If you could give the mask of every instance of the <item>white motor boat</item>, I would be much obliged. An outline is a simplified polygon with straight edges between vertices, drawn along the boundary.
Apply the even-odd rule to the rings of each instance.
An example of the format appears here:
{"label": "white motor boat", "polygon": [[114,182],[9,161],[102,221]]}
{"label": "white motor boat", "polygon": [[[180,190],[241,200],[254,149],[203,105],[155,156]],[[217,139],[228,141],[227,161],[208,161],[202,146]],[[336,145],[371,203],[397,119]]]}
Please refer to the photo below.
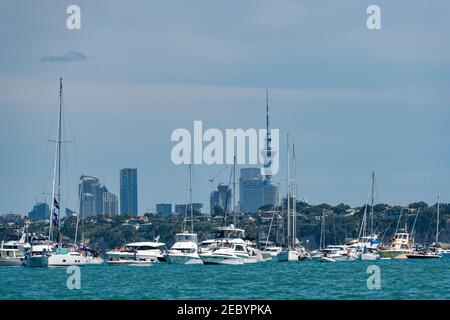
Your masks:
{"label": "white motor boat", "polygon": [[323,256],[319,258],[322,261],[330,259],[330,260],[337,261],[349,261],[356,260],[358,257],[356,250],[345,245],[330,245],[323,249],[322,248]]}
{"label": "white motor boat", "polygon": [[104,259],[99,256],[96,257],[91,255],[87,255],[86,258],[87,265],[100,265],[104,263]]}
{"label": "white motor boat", "polygon": [[214,239],[203,241],[199,247],[199,255],[204,264],[237,264],[261,262],[264,260],[260,250],[256,249],[253,243],[245,239],[245,232],[243,229],[235,228],[232,224],[227,227],[221,227],[213,229],[216,231]]}
{"label": "white motor boat", "polygon": [[121,247],[107,252],[106,253],[108,264],[110,260],[119,260],[137,257],[137,259],[152,259],[156,258],[159,262],[166,262],[165,253],[165,244],[155,241],[149,241],[147,242],[140,242],[130,243],[125,245]]}
{"label": "white motor boat", "polygon": [[282,247],[276,246],[266,246],[261,252],[262,255],[264,260],[266,261],[277,260],[277,255],[282,251]]}
{"label": "white motor boat", "polygon": [[120,258],[116,257],[111,257],[107,262],[109,266],[149,266],[159,262],[157,258],[154,257],[150,258],[145,258],[143,259],[136,256],[132,257],[124,257]]}
{"label": "white motor boat", "polygon": [[360,260],[371,261],[377,260],[380,257],[378,253],[377,252],[368,250],[369,251],[364,251],[360,253],[359,258]]}
{"label": "white motor boat", "polygon": [[34,268],[39,268],[48,267],[48,259],[53,249],[54,245],[53,243],[49,241],[49,238],[41,235],[31,237],[30,242],[30,248],[25,250],[25,258],[23,262],[23,266]]}
{"label": "white motor boat", "polygon": [[171,264],[201,264],[203,263],[198,253],[197,234],[184,232],[175,235],[175,243],[167,253],[165,256],[166,260]]}
{"label": "white motor boat", "polygon": [[29,248],[29,244],[24,241],[26,236],[24,233],[20,239],[21,240],[15,241],[14,240],[5,242],[3,241],[1,242],[0,251],[0,266],[21,266],[25,257],[24,252],[25,248]]}

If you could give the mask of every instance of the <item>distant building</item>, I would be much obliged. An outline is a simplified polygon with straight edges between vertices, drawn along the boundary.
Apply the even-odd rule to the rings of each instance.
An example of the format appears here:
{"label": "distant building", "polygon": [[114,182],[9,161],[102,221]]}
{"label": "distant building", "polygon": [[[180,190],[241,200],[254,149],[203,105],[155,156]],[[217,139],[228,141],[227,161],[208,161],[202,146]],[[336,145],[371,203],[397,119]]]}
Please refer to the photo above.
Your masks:
{"label": "distant building", "polygon": [[49,207],[47,203],[36,203],[33,208],[28,214],[28,218],[31,220],[35,221],[42,220],[46,220],[50,219],[50,211]]}
{"label": "distant building", "polygon": [[262,179],[261,172],[260,168],[242,168],[241,171],[239,183],[240,191],[240,211],[244,213],[253,213],[257,211],[263,204]]}
{"label": "distant building", "polygon": [[80,178],[79,188],[80,202],[80,214],[83,218],[97,215],[97,211],[100,211],[98,199],[96,199],[96,195],[98,198],[100,191],[101,185],[98,178],[95,177],[82,175]]}
{"label": "distant building", "polygon": [[137,185],[137,169],[129,168],[125,168],[120,171],[120,214],[125,215],[138,216],[138,208]]}
{"label": "distant building", "polygon": [[156,213],[162,215],[170,215],[172,212],[172,204],[166,203],[158,203],[160,204],[156,204]]}
{"label": "distant building", "polygon": [[65,214],[66,218],[68,218],[72,217],[76,215],[76,212],[68,208],[65,209],[66,216]]}
{"label": "distant building", "polygon": [[[190,204],[178,204],[180,205],[175,205],[175,213],[180,214],[190,213]],[[201,203],[192,203],[192,209],[194,213],[200,213],[202,212],[203,204]]]}
{"label": "distant building", "polygon": [[277,204],[278,200],[278,187],[275,185],[269,180],[263,180],[262,190],[263,194],[263,205],[270,205],[274,206]]}
{"label": "distant building", "polygon": [[260,168],[242,168],[239,182],[240,192],[240,211],[243,213],[255,213],[261,207],[265,205],[276,205],[278,197],[278,187],[274,185],[271,181],[263,178]]}
{"label": "distant building", "polygon": [[103,212],[104,216],[111,216],[118,215],[118,199],[116,195],[112,193],[108,192],[104,192],[103,195]]}
{"label": "distant building", "polygon": [[225,210],[228,214],[233,210],[231,201],[232,199],[232,195],[231,188],[227,185],[219,184],[216,191],[213,191],[210,196],[210,215],[222,214]]}
{"label": "distant building", "polygon": [[[117,202],[117,196],[109,192],[106,186],[102,185],[99,179],[95,177],[82,175],[80,178],[79,190],[80,198],[80,213],[81,217],[87,217],[99,215],[112,215],[117,214],[118,208],[118,203],[113,202],[115,201]],[[106,199],[105,194],[107,194]],[[105,199],[107,201],[105,204]]]}

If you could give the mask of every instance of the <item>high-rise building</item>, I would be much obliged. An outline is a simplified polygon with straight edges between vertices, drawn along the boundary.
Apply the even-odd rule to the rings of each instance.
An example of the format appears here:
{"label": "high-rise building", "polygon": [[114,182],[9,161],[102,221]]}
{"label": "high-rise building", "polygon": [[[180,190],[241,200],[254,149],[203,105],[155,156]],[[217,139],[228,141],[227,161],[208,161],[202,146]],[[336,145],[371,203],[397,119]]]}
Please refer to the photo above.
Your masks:
{"label": "high-rise building", "polygon": [[111,216],[118,215],[118,199],[116,195],[112,193],[108,192],[104,192],[103,195],[103,214],[106,216]]}
{"label": "high-rise building", "polygon": [[76,216],[76,212],[70,209],[71,208],[66,208],[65,210],[66,218],[70,218],[74,216],[75,214]]}
{"label": "high-rise building", "polygon": [[261,172],[260,168],[242,168],[239,182],[240,200],[240,211],[244,213],[255,213],[263,204],[263,199],[262,182]]}
{"label": "high-rise building", "polygon": [[96,206],[97,202],[95,198],[95,194],[98,194],[98,190],[101,186],[98,178],[82,175],[80,178],[79,188],[80,204],[80,216],[83,218],[96,215]]}
{"label": "high-rise building", "polygon": [[47,203],[36,203],[33,208],[28,214],[28,218],[35,221],[42,220],[46,220],[50,219],[50,211],[49,207]]}
{"label": "high-rise building", "polygon": [[172,212],[172,204],[166,203],[158,203],[160,204],[156,204],[156,210],[157,214],[164,215],[170,215]]}
{"label": "high-rise building", "polygon": [[224,210],[228,213],[233,212],[232,203],[231,204],[232,197],[231,188],[227,185],[219,184],[216,191],[213,191],[210,196],[210,214],[213,215],[222,214]]}
{"label": "high-rise building", "polygon": [[240,211],[244,213],[255,213],[261,207],[267,205],[276,205],[278,197],[278,187],[274,185],[271,181],[262,177],[260,168],[242,168],[239,184],[240,188]]}
{"label": "high-rise building", "polygon": [[138,211],[137,182],[137,169],[133,168],[125,168],[120,171],[120,214],[123,215],[138,216]]}
{"label": "high-rise building", "polygon": [[[175,205],[175,213],[180,214],[184,214],[187,212],[189,215],[191,206],[190,204],[178,204],[180,205]],[[200,213],[202,212],[203,204],[201,203],[192,203],[192,207],[193,213]]]}
{"label": "high-rise building", "polygon": [[[118,205],[113,202],[118,200],[114,194],[110,193],[106,187],[100,183],[99,179],[95,177],[82,175],[80,178],[79,190],[80,200],[80,215],[82,218],[91,216],[100,215],[111,215],[116,214],[117,209]],[[107,204],[106,202],[107,208],[105,213],[105,194],[109,194],[106,196]]]}

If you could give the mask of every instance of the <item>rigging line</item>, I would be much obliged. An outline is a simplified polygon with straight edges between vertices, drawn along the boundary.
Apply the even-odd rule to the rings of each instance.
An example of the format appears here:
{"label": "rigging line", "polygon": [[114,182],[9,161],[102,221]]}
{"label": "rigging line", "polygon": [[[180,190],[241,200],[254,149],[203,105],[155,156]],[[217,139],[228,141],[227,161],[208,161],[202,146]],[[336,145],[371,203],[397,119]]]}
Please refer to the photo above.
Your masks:
{"label": "rigging line", "polygon": [[[57,97],[54,106],[50,124],[48,127],[47,141],[45,143],[46,147],[46,151],[43,157],[44,159],[44,169],[42,179],[42,185],[43,195],[46,191],[46,188],[47,182],[50,178],[51,174],[51,172],[47,172],[48,168],[48,162],[52,160],[49,159],[49,145],[48,140],[50,139],[55,121],[59,105],[58,103],[59,101],[59,97]],[[47,199],[42,199],[45,200]]]}

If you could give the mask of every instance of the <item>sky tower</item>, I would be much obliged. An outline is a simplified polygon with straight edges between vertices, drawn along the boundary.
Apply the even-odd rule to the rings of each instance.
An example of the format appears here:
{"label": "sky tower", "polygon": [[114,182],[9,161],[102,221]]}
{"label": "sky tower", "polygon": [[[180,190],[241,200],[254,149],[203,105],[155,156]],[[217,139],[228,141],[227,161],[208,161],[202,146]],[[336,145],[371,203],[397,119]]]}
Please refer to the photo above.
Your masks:
{"label": "sky tower", "polygon": [[271,135],[269,127],[269,110],[268,93],[268,89],[266,89],[266,141],[264,153],[264,175],[266,180],[271,181],[272,175],[272,159],[273,153],[272,155],[271,140]]}

